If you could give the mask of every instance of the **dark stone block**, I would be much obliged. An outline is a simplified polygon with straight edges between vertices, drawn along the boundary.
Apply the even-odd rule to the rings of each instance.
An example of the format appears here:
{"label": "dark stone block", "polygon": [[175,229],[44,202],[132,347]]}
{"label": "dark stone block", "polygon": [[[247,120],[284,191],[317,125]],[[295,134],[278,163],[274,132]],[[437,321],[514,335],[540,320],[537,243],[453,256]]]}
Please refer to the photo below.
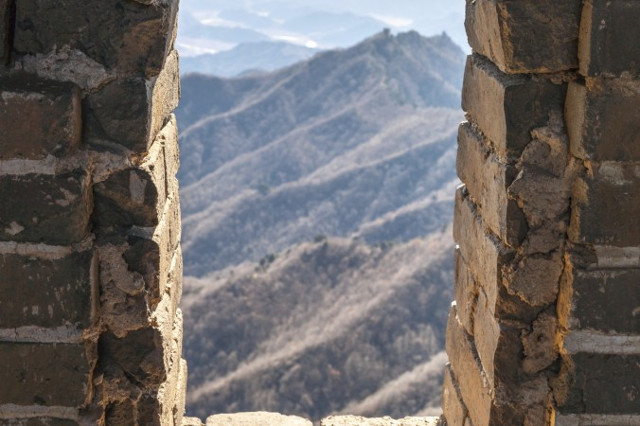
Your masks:
{"label": "dark stone block", "polygon": [[12,16],[15,10],[15,5],[14,0],[0,0],[0,66],[6,65],[10,59],[11,43],[11,38]]}
{"label": "dark stone block", "polygon": [[102,0],[98,2],[88,2],[84,0],[32,0],[34,1],[16,1],[16,23],[14,49],[18,54],[46,54],[57,48],[67,45],[74,49],[79,49],[95,61],[121,73],[142,74],[148,77],[158,75],[172,46],[178,4],[178,0],[163,0],[154,2],[150,5],[143,5],[135,2],[122,0]]}
{"label": "dark stone block", "polygon": [[636,269],[626,270],[598,270],[592,271],[574,270],[573,291],[573,302],[572,317],[577,323],[574,327],[582,329],[586,328],[600,331],[635,334],[640,330],[640,291],[638,291],[638,283],[640,283],[640,270]]}
{"label": "dark stone block", "polygon": [[85,404],[90,388],[90,378],[92,370],[84,344],[48,344],[0,342],[0,363],[3,367],[0,371],[0,404],[33,405],[75,407]]}
{"label": "dark stone block", "polygon": [[579,180],[577,188],[574,192],[569,237],[574,242],[580,243],[628,247],[640,245],[640,228],[637,221],[640,216],[640,175],[637,164],[631,163],[622,164],[607,162],[602,164],[592,163],[594,177],[585,177]]}
{"label": "dark stone block", "polygon": [[592,79],[589,84],[589,89],[584,84],[570,83],[567,100],[567,124],[569,132],[572,154],[580,158],[596,161],[640,161],[640,92],[625,88],[625,81],[609,81],[602,79]]}
{"label": "dark stone block", "polygon": [[73,253],[56,260],[50,260],[15,254],[0,254],[0,324],[0,328],[11,328],[25,326],[36,326],[52,328],[64,326],[70,324],[81,329],[89,326],[91,318],[92,294],[91,269],[93,258],[92,252]]}
{"label": "dark stone block", "polygon": [[469,114],[485,136],[489,139],[494,146],[496,153],[500,159],[518,158],[524,148],[531,140],[531,131],[536,128],[549,125],[549,116],[552,111],[563,112],[567,84],[555,84],[548,80],[527,75],[511,75],[501,72],[494,64],[478,55],[473,55],[468,57],[462,94],[462,108]]}
{"label": "dark stone block", "polygon": [[163,357],[163,338],[159,330],[149,327],[129,332],[125,337],[119,338],[108,332],[101,335],[98,348],[100,360],[104,359],[115,364],[124,372],[126,376],[143,385],[156,388],[166,380],[167,374]]}
{"label": "dark stone block", "polygon": [[578,353],[571,356],[574,367],[569,396],[566,403],[558,409],[563,414],[579,413],[600,414],[638,414],[638,408],[640,404],[640,355],[625,355]]}
{"label": "dark stone block", "polygon": [[63,156],[69,154],[80,143],[81,131],[81,111],[79,90],[73,85],[54,81],[38,79],[25,75],[1,79],[0,84],[0,132],[2,139],[0,146],[0,159],[18,158],[41,159],[48,155]]}
{"label": "dark stone block", "polygon": [[89,178],[86,170],[79,169],[71,172],[55,175],[40,175],[36,174],[18,175],[5,175],[0,177],[0,192],[5,200],[12,201],[0,203],[0,241],[39,242],[55,245],[66,245],[80,241],[88,235],[88,225],[92,206]]}
{"label": "dark stone block", "polygon": [[470,45],[474,51],[488,57],[507,73],[548,73],[578,68],[578,29],[580,21],[581,0],[524,0],[520,1],[500,0],[467,0],[465,25]]}
{"label": "dark stone block", "polygon": [[618,0],[614,1],[586,0],[583,8],[579,51],[580,61],[580,72],[586,76],[594,76],[612,74],[618,76],[627,71],[636,76],[640,75],[640,31],[640,3],[636,0]]}

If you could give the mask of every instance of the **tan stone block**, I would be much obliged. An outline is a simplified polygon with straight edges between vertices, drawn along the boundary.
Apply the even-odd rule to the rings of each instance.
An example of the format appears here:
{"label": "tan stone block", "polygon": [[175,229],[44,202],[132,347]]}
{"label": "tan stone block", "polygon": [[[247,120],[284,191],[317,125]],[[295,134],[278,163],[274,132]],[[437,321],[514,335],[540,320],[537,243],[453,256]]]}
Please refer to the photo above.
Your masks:
{"label": "tan stone block", "polygon": [[498,157],[503,160],[519,156],[523,149],[531,140],[531,130],[548,125],[549,115],[552,111],[563,112],[566,93],[566,84],[555,84],[548,80],[524,75],[503,74],[494,64],[478,55],[468,56],[462,95],[462,107],[479,127],[487,139],[491,141]]}
{"label": "tan stone block", "polygon": [[505,72],[514,73],[547,73],[573,69],[578,65],[578,27],[580,22],[581,0],[537,0],[533,1],[483,0],[467,0],[465,27],[467,31],[469,43],[473,50],[491,59]]}
{"label": "tan stone block", "polygon": [[517,169],[512,165],[502,163],[491,151],[489,145],[476,126],[468,122],[464,122],[459,126],[457,165],[458,175],[465,184],[469,192],[470,196],[481,212],[484,223],[504,242],[514,248],[521,243],[527,232],[527,223],[523,213],[515,201],[509,198],[507,190],[517,175]]}
{"label": "tan stone block", "polygon": [[443,387],[442,402],[443,415],[445,416],[447,426],[465,426],[466,421],[468,418],[468,411],[463,402],[459,387],[452,372],[451,364],[447,363],[445,366]]}
{"label": "tan stone block", "polygon": [[171,122],[173,129],[176,129],[174,118],[171,112],[178,106],[180,95],[180,80],[179,76],[178,53],[174,49],[167,57],[163,68],[152,86],[151,99],[151,123],[150,128],[149,143],[153,142],[160,130]]}
{"label": "tan stone block", "polygon": [[206,426],[253,426],[259,424],[273,426],[312,426],[311,421],[294,416],[286,416],[278,413],[258,412],[247,412],[249,413],[225,414],[219,414],[211,416],[206,419]]}
{"label": "tan stone block", "polygon": [[459,386],[463,402],[469,411],[469,416],[474,425],[490,425],[493,389],[489,380],[482,368],[482,364],[476,352],[473,340],[465,331],[456,314],[456,304],[451,308],[447,325],[446,350],[452,366],[452,370]]}
{"label": "tan stone block", "polygon": [[458,316],[466,331],[473,336],[473,326],[474,316],[478,294],[478,285],[469,270],[460,252],[460,248],[456,247],[454,256],[455,272],[454,293],[458,308]]}

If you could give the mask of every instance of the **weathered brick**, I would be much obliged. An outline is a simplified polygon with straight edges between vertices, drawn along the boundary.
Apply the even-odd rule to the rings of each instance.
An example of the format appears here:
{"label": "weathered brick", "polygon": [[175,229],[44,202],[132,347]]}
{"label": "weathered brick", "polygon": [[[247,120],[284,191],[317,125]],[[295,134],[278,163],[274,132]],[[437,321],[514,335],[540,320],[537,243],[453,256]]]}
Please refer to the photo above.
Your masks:
{"label": "weathered brick", "polygon": [[71,324],[79,328],[87,328],[91,322],[92,295],[94,291],[91,273],[94,256],[91,251],[71,253],[59,259],[51,260],[15,254],[0,254],[0,324],[0,328],[11,328],[25,326],[35,326],[55,328]]}
{"label": "weathered brick", "polygon": [[546,73],[578,68],[578,29],[580,21],[581,0],[530,0],[520,1],[498,0],[467,0],[465,25],[470,45],[474,51],[488,57],[507,73]]}
{"label": "weathered brick", "polygon": [[164,152],[164,144],[158,141],[152,145],[150,150],[140,164],[113,173],[106,179],[94,185],[94,198],[95,208],[94,219],[98,228],[123,228],[133,226],[151,227],[157,225],[162,216],[167,196],[167,188]]}
{"label": "weathered brick", "polygon": [[455,268],[454,294],[457,305],[457,314],[467,333],[473,336],[473,328],[474,314],[479,290],[478,285],[469,270],[460,252],[460,248],[456,247],[454,256]]}
{"label": "weathered brick", "polygon": [[566,114],[572,154],[580,158],[595,161],[640,161],[640,98],[640,82],[636,83],[618,80],[591,79],[588,86],[577,82],[572,82],[569,86],[566,106],[567,110]]}
{"label": "weathered brick", "polygon": [[130,150],[139,153],[145,153],[153,142],[157,134],[170,120],[172,111],[177,107],[179,98],[179,81],[177,53],[173,52],[168,58],[166,66],[158,76],[150,80],[139,77],[125,77],[117,79],[105,85],[99,90],[88,95],[83,106],[86,110],[85,118],[84,137],[88,143],[98,145],[107,140],[112,143],[121,145]]}
{"label": "weathered brick", "polygon": [[0,0],[0,66],[6,65],[9,61],[11,48],[10,44],[11,30],[11,18],[14,7],[14,0]]}
{"label": "weathered brick", "polygon": [[72,407],[83,405],[87,402],[90,390],[90,380],[92,372],[91,363],[87,356],[87,352],[83,344],[48,344],[0,342],[0,363],[3,367],[0,371],[0,404],[59,406]]}
{"label": "weathered brick", "polygon": [[454,238],[459,246],[460,261],[458,265],[478,284],[478,292],[481,288],[488,298],[492,311],[499,317],[507,320],[522,321],[533,320],[540,311],[541,307],[536,307],[526,302],[518,295],[516,290],[528,282],[512,272],[517,270],[521,263],[514,261],[514,252],[502,244],[494,237],[488,234],[474,205],[465,191],[465,187],[461,187],[456,192],[456,198],[454,216]]}
{"label": "weathered brick", "polygon": [[579,49],[580,65],[580,72],[586,76],[595,76],[605,74],[620,75],[625,72],[640,75],[640,46],[637,42],[640,38],[640,3],[635,0],[619,0],[613,1],[585,0],[583,9],[580,32],[581,32]]}
{"label": "weathered brick", "polygon": [[462,107],[478,125],[482,132],[494,145],[498,157],[502,159],[506,157],[518,157],[523,149],[531,140],[530,134],[533,129],[548,125],[550,111],[563,111],[566,94],[566,85],[553,83],[542,78],[525,75],[511,75],[503,73],[491,62],[477,55],[470,55],[467,60],[462,96]]}
{"label": "weathered brick", "polygon": [[456,307],[454,303],[450,311],[447,325],[446,350],[454,374],[459,385],[463,402],[469,411],[469,415],[473,423],[481,425],[490,424],[489,420],[491,415],[492,397],[493,390],[490,384],[486,379],[482,370],[482,365],[475,350],[473,340],[465,331],[456,314]]}
{"label": "weathered brick", "polygon": [[459,387],[453,375],[451,364],[447,363],[444,369],[444,378],[442,394],[442,404],[443,414],[446,419],[447,426],[465,426],[465,420],[467,419],[468,411],[462,400]]}
{"label": "weathered brick", "polygon": [[480,132],[470,122],[464,122],[459,126],[458,141],[457,169],[459,178],[465,183],[471,197],[481,210],[483,219],[487,226],[507,244],[513,247],[518,246],[525,237],[527,230],[527,223],[523,213],[514,200],[509,199],[506,191],[518,173],[515,166],[502,163],[490,150]]}
{"label": "weathered brick", "polygon": [[61,0],[54,3],[48,0],[35,0],[27,2],[21,1],[16,2],[16,25],[14,43],[14,48],[18,54],[45,54],[57,48],[67,45],[74,49],[80,50],[91,58],[107,67],[122,73],[141,73],[147,76],[153,76],[159,73],[172,44],[178,4],[177,0],[158,1],[146,6],[135,2],[119,0],[106,0],[95,3],[89,3],[84,0]]}
{"label": "weathered brick", "polygon": [[564,404],[558,408],[561,414],[577,413],[604,414],[637,414],[640,401],[640,355],[619,355],[586,353],[582,352],[570,356],[573,367],[569,396]]}
{"label": "weathered brick", "polygon": [[574,192],[571,221],[569,231],[569,237],[573,242],[628,247],[640,245],[640,227],[638,227],[638,217],[640,217],[640,163],[625,163],[605,162],[600,164],[592,163],[593,178],[588,176],[578,179]]}
{"label": "weathered brick", "polygon": [[63,156],[69,154],[80,143],[81,129],[81,111],[79,90],[74,85],[47,80],[38,79],[28,75],[19,75],[1,79],[0,84],[0,132],[2,139],[0,146],[0,159],[18,158],[41,159],[48,155]]}
{"label": "weathered brick", "polygon": [[0,240],[10,240],[22,242],[44,242],[55,245],[66,245],[83,240],[87,235],[91,206],[90,178],[85,170],[80,169],[69,172],[53,175],[28,174],[24,175],[5,175],[0,177],[0,192],[5,200],[11,200],[11,202],[0,203]]}
{"label": "weathered brick", "polygon": [[572,328],[574,329],[590,329],[602,331],[635,334],[640,330],[640,292],[637,285],[640,281],[640,269],[614,270],[593,270],[589,271],[573,269]]}

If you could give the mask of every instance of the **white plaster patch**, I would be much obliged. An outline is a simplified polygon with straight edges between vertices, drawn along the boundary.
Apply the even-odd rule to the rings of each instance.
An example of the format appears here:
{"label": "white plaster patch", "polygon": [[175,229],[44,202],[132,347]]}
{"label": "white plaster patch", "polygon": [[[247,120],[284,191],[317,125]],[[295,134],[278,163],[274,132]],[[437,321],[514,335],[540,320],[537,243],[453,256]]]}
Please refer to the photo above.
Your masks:
{"label": "white plaster patch", "polygon": [[565,348],[571,353],[576,353],[583,352],[605,354],[640,354],[640,335],[610,334],[586,330],[571,331],[565,338],[564,343]]}
{"label": "white plaster patch", "polygon": [[556,415],[556,419],[555,426],[573,426],[592,425],[609,426],[632,425],[640,425],[640,415],[632,415],[620,414],[616,415],[602,414],[573,414],[569,415]]}
{"label": "white plaster patch", "polygon": [[62,206],[62,207],[66,207],[68,206],[77,199],[77,196],[72,193],[64,188],[60,188],[60,191],[64,194],[64,198],[56,200],[55,201],[56,204]]}
{"label": "white plaster patch", "polygon": [[89,57],[79,50],[72,50],[67,44],[58,49],[54,50],[46,54],[27,55],[16,66],[16,68],[21,68],[28,72],[37,74],[41,77],[64,81],[72,82],[85,90],[96,89],[115,78],[100,64]]}
{"label": "white plaster patch", "polygon": [[0,341],[8,342],[33,343],[81,343],[83,340],[82,332],[73,327],[61,327],[50,329],[30,326],[7,329],[0,329]]}
{"label": "white plaster patch", "polygon": [[0,418],[7,419],[33,418],[44,417],[50,417],[73,420],[79,420],[78,408],[55,406],[44,406],[40,405],[32,406],[27,406],[11,404],[4,404],[0,406]]}
{"label": "white plaster patch", "polygon": [[5,228],[4,231],[7,235],[8,234],[12,236],[15,236],[21,233],[25,228],[16,222],[14,221],[10,223],[9,227]]}
{"label": "white plaster patch", "polygon": [[627,268],[640,267],[640,247],[636,246],[628,247],[620,247],[599,245],[594,247],[596,252],[597,260],[597,267],[602,268]]}

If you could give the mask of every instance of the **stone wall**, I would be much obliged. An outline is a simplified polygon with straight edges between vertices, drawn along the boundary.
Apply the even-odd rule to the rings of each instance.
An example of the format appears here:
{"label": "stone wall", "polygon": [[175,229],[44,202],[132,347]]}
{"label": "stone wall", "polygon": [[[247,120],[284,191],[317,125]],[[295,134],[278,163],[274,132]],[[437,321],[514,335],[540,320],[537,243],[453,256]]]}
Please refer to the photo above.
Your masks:
{"label": "stone wall", "polygon": [[173,50],[178,0],[0,0],[0,233],[0,423],[21,425],[50,424],[180,424],[184,408],[186,365],[181,358],[182,324],[178,305],[181,293],[180,219],[176,173],[178,166],[176,123],[171,111],[177,106],[179,90],[177,53]]}
{"label": "stone wall", "polygon": [[636,0],[467,0],[466,27],[473,53],[467,61],[462,103],[468,120],[459,126],[458,174],[464,185],[457,190],[455,214],[456,264],[455,302],[451,308],[447,333],[448,363],[443,392],[444,417],[449,425],[640,425],[640,24],[640,3]]}

